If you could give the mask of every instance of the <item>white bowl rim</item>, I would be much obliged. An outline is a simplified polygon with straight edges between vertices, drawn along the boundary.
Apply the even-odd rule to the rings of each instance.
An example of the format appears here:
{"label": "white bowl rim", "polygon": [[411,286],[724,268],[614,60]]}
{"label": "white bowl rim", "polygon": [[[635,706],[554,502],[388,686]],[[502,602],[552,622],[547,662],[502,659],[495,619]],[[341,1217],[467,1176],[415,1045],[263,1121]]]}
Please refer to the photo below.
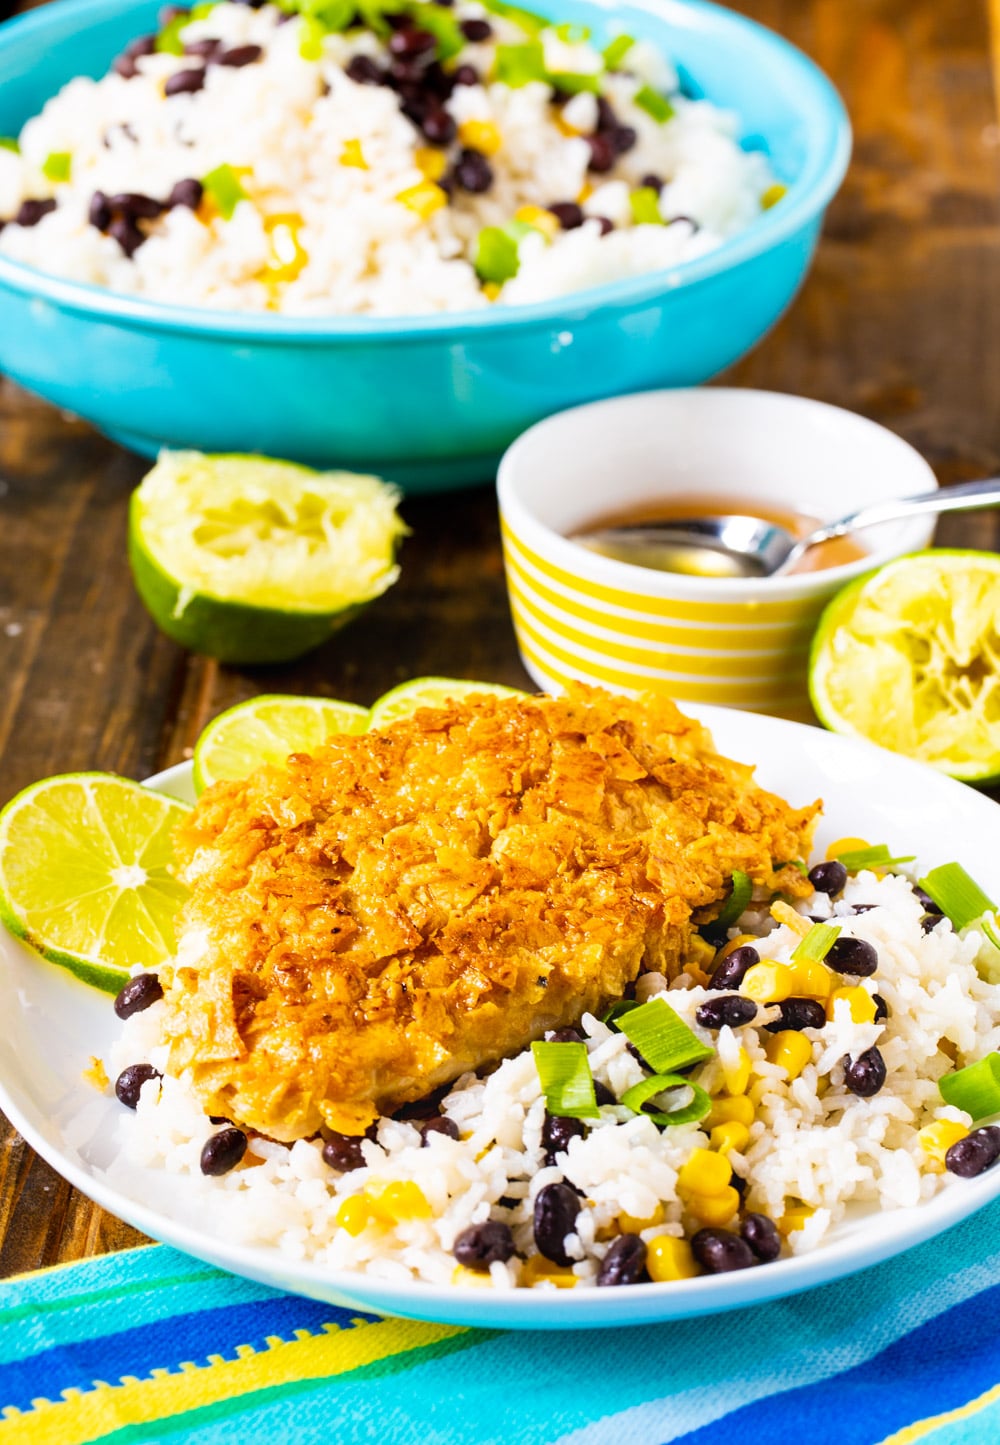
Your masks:
{"label": "white bowl rim", "polygon": [[523,467],[540,434],[584,412],[626,410],[645,401],[698,397],[697,406],[710,408],[716,398],[721,411],[735,399],[760,399],[760,404],[832,415],[863,433],[891,440],[914,464],[914,472],[923,474],[926,492],[940,489],[930,464],[911,444],[890,429],[846,408],[795,394],[748,388],[714,386],[650,390],[591,402],[553,414],[524,431],[503,454],[496,479],[500,518],[507,523],[515,542],[533,543],[536,550],[571,574],[630,593],[639,608],[642,598],[711,602],[790,601],[828,593],[898,557],[928,545],[936,519],[916,516],[906,521],[913,540],[902,547],[883,547],[857,560],[830,568],[778,578],[696,578],[634,566],[583,548],[538,519],[523,500],[515,473]]}

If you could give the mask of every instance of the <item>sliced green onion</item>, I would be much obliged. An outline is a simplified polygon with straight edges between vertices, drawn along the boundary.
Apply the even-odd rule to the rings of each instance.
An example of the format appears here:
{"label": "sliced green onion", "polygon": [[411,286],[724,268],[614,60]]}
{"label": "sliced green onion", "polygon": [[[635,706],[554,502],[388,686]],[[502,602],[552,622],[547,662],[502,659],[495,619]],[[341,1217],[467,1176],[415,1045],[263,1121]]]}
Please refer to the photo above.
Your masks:
{"label": "sliced green onion", "polygon": [[489,12],[506,19],[518,25],[529,34],[535,35],[551,26],[551,20],[537,13],[509,3],[505,0],[483,0],[484,6]]}
{"label": "sliced green onion", "polygon": [[892,857],[887,844],[879,844],[864,849],[848,850],[834,856],[851,873],[879,867],[885,868],[915,861],[915,855]]}
{"label": "sliced green onion", "polygon": [[546,72],[544,78],[549,84],[564,93],[572,95],[583,92],[598,94],[600,90],[600,78],[596,73],[586,72]]}
{"label": "sliced green onion", "polygon": [[547,75],[543,48],[540,41],[533,40],[519,45],[497,45],[495,57],[495,79],[513,88],[519,88],[533,81],[547,81]]}
{"label": "sliced green onion", "polygon": [[572,22],[563,22],[554,27],[555,34],[564,42],[568,44],[585,43],[590,39],[592,33],[589,26]]}
{"label": "sliced green onion", "polygon": [[220,0],[200,0],[200,2],[191,7],[189,19],[192,21],[196,21],[206,18],[216,7]]}
{"label": "sliced green onion", "polygon": [[500,227],[485,227],[478,234],[475,264],[476,273],[482,281],[501,285],[517,275],[520,263],[517,240]]}
{"label": "sliced green onion", "polygon": [[629,198],[633,222],[637,225],[645,224],[660,225],[664,224],[662,214],[660,210],[658,193],[653,187],[641,187],[631,193]]}
{"label": "sliced green onion", "polygon": [[585,1044],[572,1042],[533,1042],[531,1047],[548,1112],[561,1117],[582,1118],[600,1118],[600,1113],[596,1101],[594,1085]]}
{"label": "sliced green onion", "polygon": [[438,4],[424,3],[410,3],[406,8],[419,27],[434,36],[437,41],[436,59],[446,61],[458,55],[466,44],[465,38],[452,11]]}
{"label": "sliced green onion", "polygon": [[635,93],[634,102],[657,122],[662,124],[673,117],[675,113],[674,107],[667,98],[648,86],[644,85]]}
{"label": "sliced green onion", "polygon": [[181,31],[191,23],[192,16],[186,9],[171,19],[157,35],[155,41],[155,50],[159,53],[166,53],[180,56],[184,54],[184,43],[181,37]]}
{"label": "sliced green onion", "polygon": [[16,154],[20,154],[20,147],[18,139],[14,137],[0,136],[0,149],[10,151]]}
{"label": "sliced green onion", "polygon": [[617,69],[626,55],[636,43],[634,37],[626,34],[621,34],[613,39],[604,49],[602,53],[607,70],[613,70]]}
{"label": "sliced green onion", "polygon": [[777,873],[788,867],[793,867],[804,876],[808,876],[809,870],[807,863],[798,859],[791,859],[781,862],[772,862],[772,868],[773,872]]}
{"label": "sliced green onion", "polygon": [[791,955],[791,962],[822,961],[842,931],[842,926],[828,923],[813,924],[809,932],[802,938]]}
{"label": "sliced green onion", "polygon": [[974,1122],[1000,1112],[1000,1054],[993,1052],[973,1064],[943,1076],[939,1082],[939,1090],[946,1103],[968,1113]]}
{"label": "sliced green onion", "polygon": [[952,862],[935,868],[919,881],[919,885],[950,920],[958,932],[986,913],[995,913],[997,907],[959,863]]}
{"label": "sliced green onion", "polygon": [[[705,1090],[690,1080],[678,1074],[658,1074],[645,1079],[625,1092],[620,1101],[623,1105],[663,1126],[672,1126],[701,1121],[712,1109],[712,1100]],[[693,1096],[691,1102],[675,1110],[661,1111],[646,1110],[644,1106],[647,1100],[668,1089],[683,1087],[691,1089]]]}
{"label": "sliced green onion", "polygon": [[55,152],[49,154],[42,166],[42,172],[46,178],[55,183],[61,183],[70,181],[72,162],[72,154],[68,152]]}
{"label": "sliced green onion", "polygon": [[618,1026],[652,1069],[664,1073],[673,1072],[703,1061],[713,1056],[714,1050],[702,1042],[663,998],[651,1000],[622,1016]]}
{"label": "sliced green onion", "polygon": [[299,53],[302,59],[309,61],[318,61],[322,58],[323,48],[323,42],[328,32],[323,24],[314,16],[303,16],[300,23],[299,36]]}
{"label": "sliced green onion", "polygon": [[739,870],[735,870],[732,875],[732,886],[730,895],[717,917],[710,925],[713,932],[726,930],[735,923],[745,910],[752,899],[753,885],[750,876]]}
{"label": "sliced green onion", "polygon": [[995,913],[993,916],[985,915],[979,920],[979,925],[991,944],[1000,951],[1000,931],[998,931],[998,921]]}
{"label": "sliced green onion", "polygon": [[615,1032],[620,1031],[617,1021],[624,1015],[637,1009],[642,1006],[636,1001],[624,999],[613,1003],[601,1017],[601,1021]]}
{"label": "sliced green onion", "polygon": [[202,181],[205,192],[214,202],[223,218],[227,221],[231,219],[240,200],[249,199],[240,182],[237,172],[228,164],[222,164],[207,174]]}

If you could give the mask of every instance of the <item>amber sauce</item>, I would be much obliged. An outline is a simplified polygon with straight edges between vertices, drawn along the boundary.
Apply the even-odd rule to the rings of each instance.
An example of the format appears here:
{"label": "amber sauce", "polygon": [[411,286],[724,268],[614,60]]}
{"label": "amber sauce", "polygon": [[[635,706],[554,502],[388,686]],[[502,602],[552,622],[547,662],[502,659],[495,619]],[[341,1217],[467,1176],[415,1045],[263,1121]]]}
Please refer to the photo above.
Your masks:
{"label": "amber sauce", "polygon": [[[581,536],[593,530],[711,516],[746,515],[772,522],[784,528],[796,539],[804,538],[822,525],[822,520],[775,504],[746,498],[716,494],[699,495],[691,494],[675,496],[600,515],[578,531]],[[817,571],[863,560],[868,553],[853,537],[843,537],[825,541],[810,549],[790,571],[797,574]],[[698,567],[690,565],[671,566],[669,550],[665,549],[662,562],[646,561],[638,563],[661,570],[697,573]],[[613,546],[603,544],[595,549],[609,556],[618,556]],[[628,556],[623,548],[621,560],[634,560],[634,555]],[[719,575],[706,569],[704,575]]]}

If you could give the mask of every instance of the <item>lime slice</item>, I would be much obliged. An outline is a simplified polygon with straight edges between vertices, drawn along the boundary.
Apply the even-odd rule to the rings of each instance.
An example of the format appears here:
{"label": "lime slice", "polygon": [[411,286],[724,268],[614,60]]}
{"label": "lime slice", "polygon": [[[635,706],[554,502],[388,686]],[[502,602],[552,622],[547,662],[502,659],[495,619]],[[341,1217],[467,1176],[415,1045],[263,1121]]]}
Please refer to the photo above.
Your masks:
{"label": "lime slice", "polygon": [[230,663],[264,663],[291,660],[319,645],[396,580],[395,549],[406,530],[395,509],[400,493],[377,477],[347,473],[320,473],[288,463],[249,456],[208,456],[195,452],[165,452],[133,495],[129,521],[129,555],[137,590],[159,627],[182,645]]}
{"label": "lime slice", "polygon": [[48,778],[22,791],[0,812],[0,917],[9,929],[54,962],[67,967],[86,983],[117,993],[133,965],[155,968],[175,952],[174,919],[187,890],[170,874],[173,830],[189,811],[185,805],[111,774],[79,773]]}
{"label": "lime slice", "polygon": [[520,690],[496,684],[438,677],[422,677],[402,684],[386,693],[375,702],[370,711],[369,729],[382,728],[411,716],[420,708],[439,708],[450,702],[459,701],[477,693],[502,697],[522,697],[526,695]]}
{"label": "lime slice", "polygon": [[261,695],[227,710],[214,719],[200,735],[194,751],[194,783],[198,792],[220,780],[241,780],[263,764],[283,765],[291,752],[312,752],[333,734],[362,733],[368,728],[369,710],[353,704],[330,699],[279,695]]}
{"label": "lime slice", "polygon": [[888,564],[844,588],[824,610],[813,644],[810,667],[810,693],[818,717],[831,730],[865,737],[889,749],[923,761],[958,779],[980,782],[1000,776],[1000,557],[993,554],[941,549],[914,554]]}

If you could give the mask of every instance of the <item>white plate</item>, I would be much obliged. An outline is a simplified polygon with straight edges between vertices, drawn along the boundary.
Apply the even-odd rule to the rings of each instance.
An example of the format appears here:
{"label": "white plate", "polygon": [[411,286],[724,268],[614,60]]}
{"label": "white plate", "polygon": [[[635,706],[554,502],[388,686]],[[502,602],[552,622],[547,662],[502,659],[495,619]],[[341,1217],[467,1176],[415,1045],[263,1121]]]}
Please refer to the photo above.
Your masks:
{"label": "white plate", "polygon": [[[136,1169],[126,1191],[109,1183],[104,1173],[121,1107],[113,1098],[98,1095],[81,1077],[92,1055],[103,1054],[118,1027],[109,996],[88,989],[63,970],[42,961],[0,929],[0,1013],[10,1024],[0,1035],[0,1106],[35,1150],[85,1195],[148,1234],[231,1272],[283,1289],[355,1308],[486,1327],[549,1328],[608,1327],[708,1313],[790,1294],[865,1268],[941,1232],[1000,1195],[1000,1166],[975,1180],[955,1180],[931,1201],[908,1210],[853,1212],[814,1253],[745,1271],[682,1282],[600,1290],[496,1292],[413,1284],[399,1285],[287,1258],[274,1248],[238,1246],[209,1234],[185,1200],[184,1180],[150,1169]],[[797,724],[707,706],[691,710],[711,726],[721,752],[756,763],[758,780],[798,805],[823,795],[827,809],[818,834],[819,848],[837,836],[860,835],[902,854],[917,853],[922,868],[960,860],[992,896],[1000,897],[1000,812],[994,803],[961,784],[880,749]],[[151,779],[153,786],[178,798],[192,799],[189,764]]]}

